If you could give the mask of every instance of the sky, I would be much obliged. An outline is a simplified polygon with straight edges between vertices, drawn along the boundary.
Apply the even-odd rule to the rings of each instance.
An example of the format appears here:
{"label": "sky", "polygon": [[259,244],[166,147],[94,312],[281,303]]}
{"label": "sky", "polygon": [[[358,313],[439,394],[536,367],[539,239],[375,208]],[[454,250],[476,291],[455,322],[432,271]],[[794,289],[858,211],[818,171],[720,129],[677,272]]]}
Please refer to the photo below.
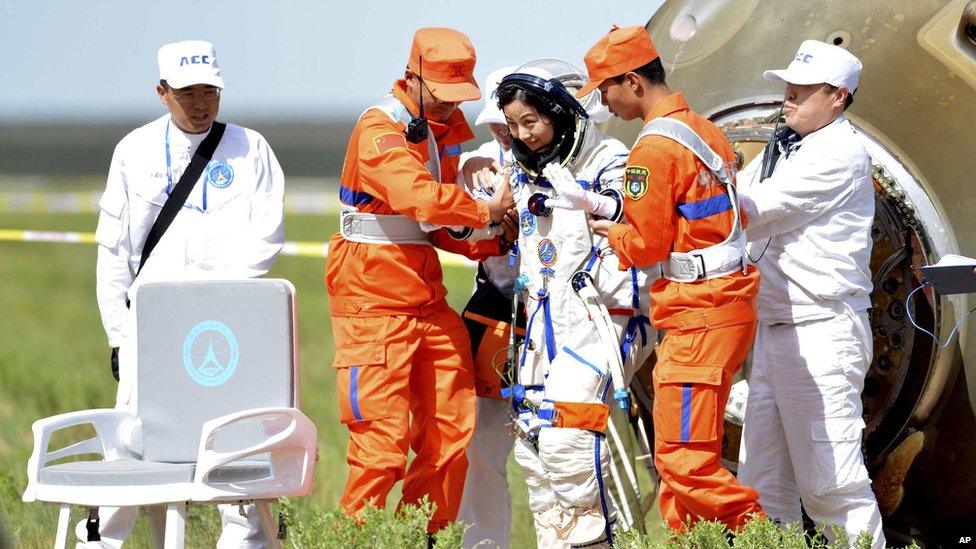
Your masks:
{"label": "sky", "polygon": [[[138,0],[3,0],[0,4],[0,121],[36,122],[59,121],[107,121],[149,117],[162,113],[154,88],[157,81],[156,50],[165,43],[189,38],[213,41],[226,86],[221,102],[221,116],[254,119],[305,120],[349,118],[388,92],[394,79],[402,76],[414,31],[422,26],[449,26],[468,34],[478,53],[475,73],[480,83],[496,67],[521,64],[542,57],[562,58],[581,67],[584,52],[613,25],[644,25],[663,0],[518,0],[491,3],[460,0],[319,0],[164,0],[160,3]],[[481,106],[465,105],[466,112],[476,113]]]}

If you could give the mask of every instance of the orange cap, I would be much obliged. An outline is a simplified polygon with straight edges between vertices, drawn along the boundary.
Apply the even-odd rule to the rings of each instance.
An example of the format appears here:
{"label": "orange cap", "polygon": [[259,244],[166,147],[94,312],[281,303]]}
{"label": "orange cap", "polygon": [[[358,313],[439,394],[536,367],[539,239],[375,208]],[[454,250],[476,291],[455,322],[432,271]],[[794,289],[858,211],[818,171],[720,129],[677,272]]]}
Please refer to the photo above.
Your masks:
{"label": "orange cap", "polygon": [[609,33],[600,39],[584,56],[584,62],[587,68],[589,81],[576,93],[576,97],[581,98],[590,93],[607,79],[619,76],[649,63],[660,57],[645,28],[640,26],[633,26],[621,28],[614,26]]}
{"label": "orange cap", "polygon": [[473,74],[476,61],[476,54],[474,48],[466,35],[454,29],[428,27],[417,30],[414,36],[407,69],[421,77],[431,93],[439,100],[450,102],[459,102],[479,99],[481,94]]}

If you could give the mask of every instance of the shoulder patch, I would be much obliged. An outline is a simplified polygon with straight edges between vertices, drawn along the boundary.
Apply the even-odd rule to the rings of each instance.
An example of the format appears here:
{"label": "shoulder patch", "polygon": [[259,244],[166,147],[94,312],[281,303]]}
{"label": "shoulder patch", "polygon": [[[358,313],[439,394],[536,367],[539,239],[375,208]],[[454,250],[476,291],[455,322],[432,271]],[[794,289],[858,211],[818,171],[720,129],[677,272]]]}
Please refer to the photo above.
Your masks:
{"label": "shoulder patch", "polygon": [[628,166],[625,171],[623,188],[627,197],[633,200],[638,200],[646,194],[648,186],[648,179],[649,173],[648,169],[642,166]]}
{"label": "shoulder patch", "polygon": [[382,154],[394,148],[407,148],[405,137],[401,134],[395,133],[387,133],[374,138],[374,143],[378,154]]}

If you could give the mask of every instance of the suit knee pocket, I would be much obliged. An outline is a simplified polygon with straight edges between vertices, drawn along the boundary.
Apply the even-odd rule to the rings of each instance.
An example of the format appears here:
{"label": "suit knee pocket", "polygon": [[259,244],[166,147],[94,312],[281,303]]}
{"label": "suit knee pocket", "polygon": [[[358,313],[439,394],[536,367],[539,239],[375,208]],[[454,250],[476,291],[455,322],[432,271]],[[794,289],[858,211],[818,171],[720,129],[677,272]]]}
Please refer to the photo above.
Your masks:
{"label": "suit knee pocket", "polygon": [[813,443],[812,462],[813,476],[811,489],[815,495],[821,495],[855,485],[869,482],[861,451],[862,433],[864,426],[863,419],[858,417],[828,417],[813,420],[811,427],[811,436]]}
{"label": "suit knee pocket", "polygon": [[388,413],[389,384],[385,353],[385,348],[380,342],[367,344],[352,345],[337,349],[333,365],[337,374],[337,391],[340,421],[344,424],[386,418]]}
{"label": "suit knee pocket", "polygon": [[654,408],[654,419],[655,427],[661,440],[672,443],[713,442],[718,439],[718,423],[721,419],[718,399],[719,391],[723,381],[724,371],[721,367],[707,366],[693,366],[662,363],[655,368],[656,390]]}

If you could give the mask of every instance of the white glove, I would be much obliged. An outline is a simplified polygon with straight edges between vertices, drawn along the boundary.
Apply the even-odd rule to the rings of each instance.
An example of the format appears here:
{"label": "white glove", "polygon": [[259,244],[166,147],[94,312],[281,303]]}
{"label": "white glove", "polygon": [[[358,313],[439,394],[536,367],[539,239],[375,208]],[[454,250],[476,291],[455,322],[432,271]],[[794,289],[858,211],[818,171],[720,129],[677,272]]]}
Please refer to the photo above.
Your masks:
{"label": "white glove", "polygon": [[617,209],[617,202],[611,197],[588,191],[583,189],[569,170],[555,163],[551,163],[543,169],[542,173],[558,193],[558,198],[546,200],[546,207],[586,211],[600,217],[609,218],[613,216]]}

